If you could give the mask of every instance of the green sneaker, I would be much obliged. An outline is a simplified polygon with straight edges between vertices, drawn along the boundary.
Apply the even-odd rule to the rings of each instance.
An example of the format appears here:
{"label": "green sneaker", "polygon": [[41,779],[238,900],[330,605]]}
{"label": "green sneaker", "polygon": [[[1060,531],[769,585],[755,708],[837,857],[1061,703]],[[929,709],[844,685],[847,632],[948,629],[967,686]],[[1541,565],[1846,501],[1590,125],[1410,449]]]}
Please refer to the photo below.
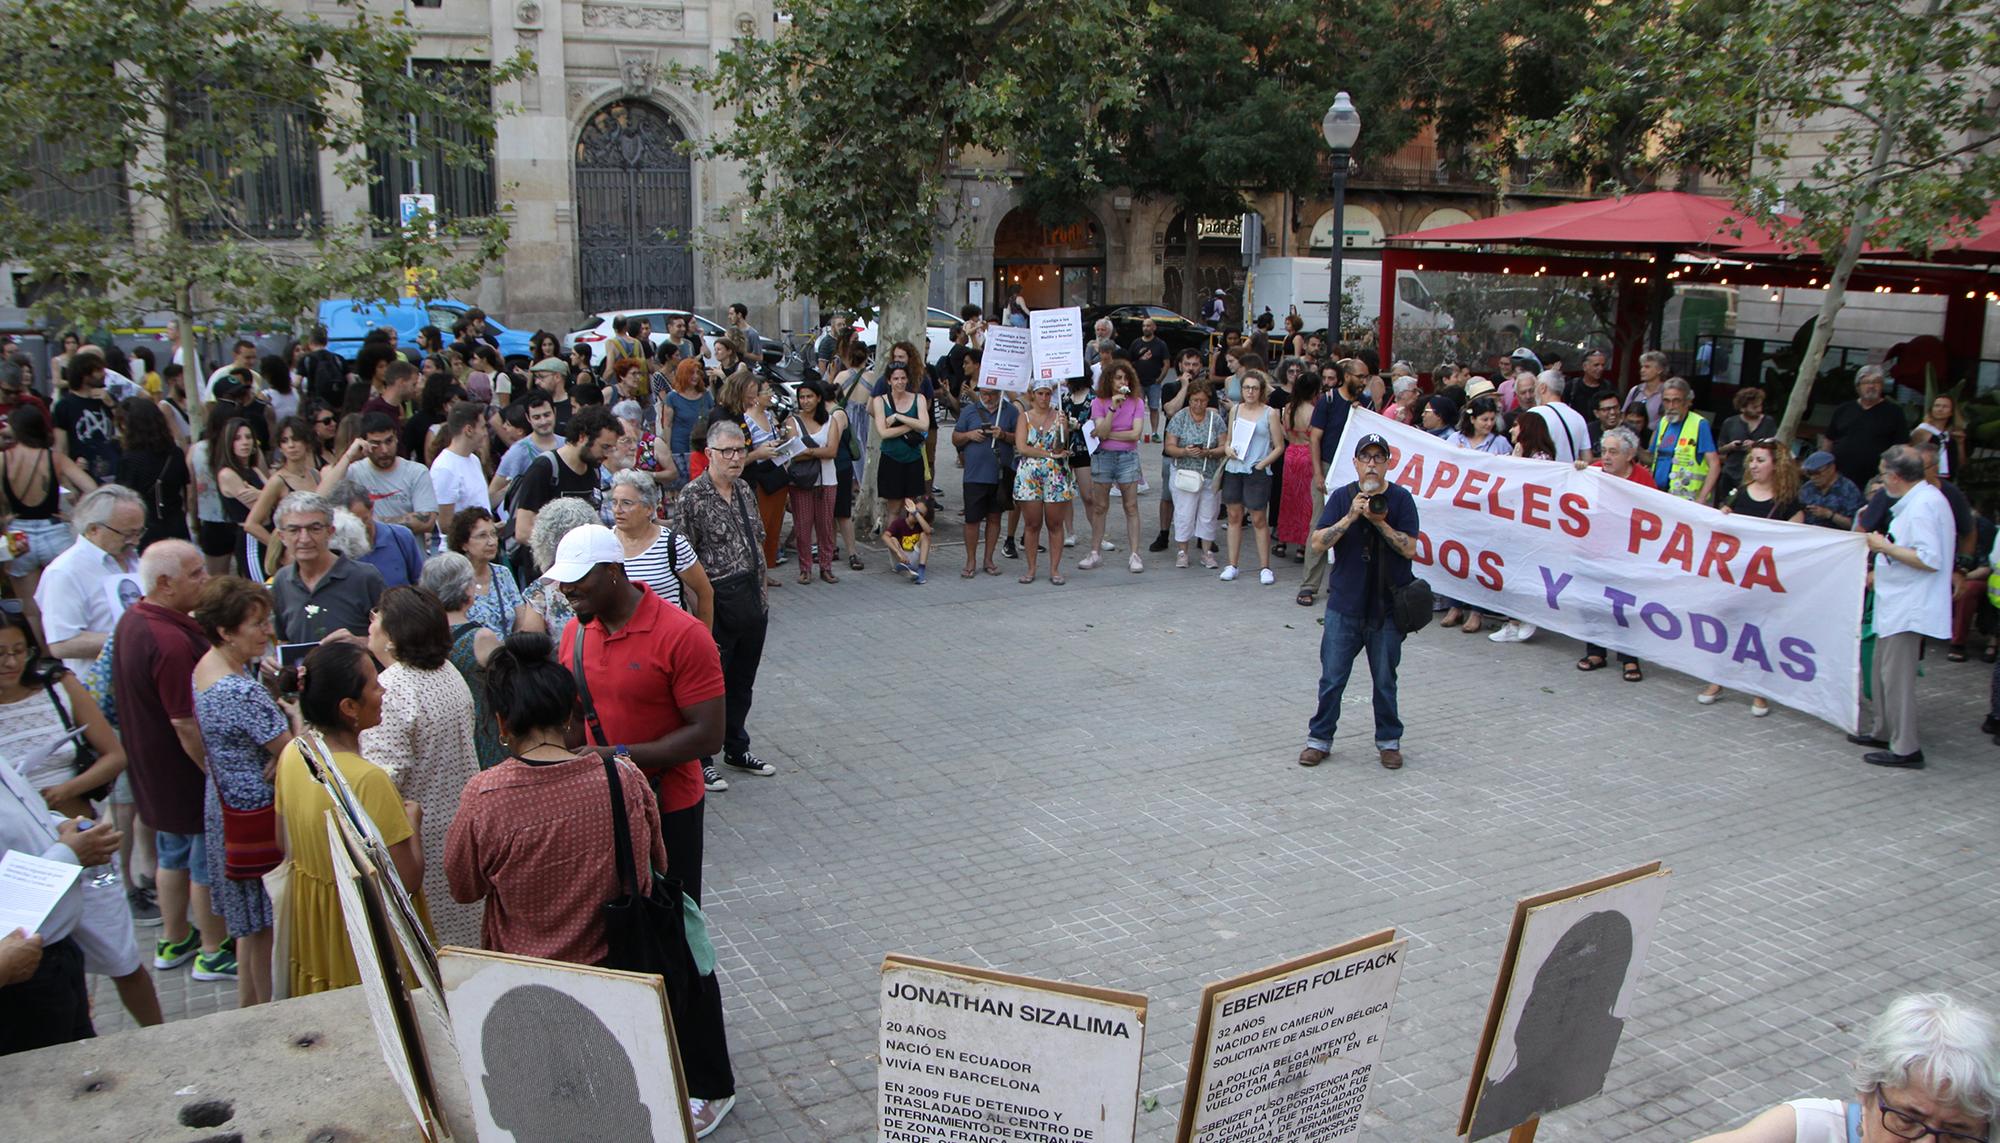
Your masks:
{"label": "green sneaker", "polygon": [[201,953],[195,957],[192,978],[198,981],[232,981],[238,978],[238,964],[233,951],[223,947],[214,954]]}
{"label": "green sneaker", "polygon": [[156,969],[163,970],[177,968],[196,956],[200,951],[200,938],[198,932],[192,930],[177,943],[163,938],[156,940],[153,964]]}

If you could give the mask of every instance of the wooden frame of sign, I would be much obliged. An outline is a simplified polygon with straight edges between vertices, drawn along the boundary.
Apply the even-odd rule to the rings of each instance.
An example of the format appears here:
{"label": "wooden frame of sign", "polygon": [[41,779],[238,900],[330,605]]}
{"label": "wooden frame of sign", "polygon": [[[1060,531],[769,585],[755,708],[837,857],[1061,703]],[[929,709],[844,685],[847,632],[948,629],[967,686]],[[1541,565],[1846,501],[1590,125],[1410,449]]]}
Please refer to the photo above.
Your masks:
{"label": "wooden frame of sign", "polygon": [[337,811],[326,812],[330,856],[350,943],[384,1060],[427,1140],[445,1140],[451,1137],[439,1108],[439,1099],[419,1025],[402,972],[395,939],[389,932],[378,887],[370,884],[372,865],[364,854],[352,846]]}
{"label": "wooden frame of sign", "polygon": [[1392,927],[1319,952],[1309,954],[1205,986],[1202,994],[1177,1133],[1177,1143],[1190,1143],[1213,1031],[1212,1015],[1216,998],[1221,994],[1310,967],[1394,943],[1397,931]]}
{"label": "wooden frame of sign", "polygon": [[[436,959],[436,950],[423,930],[420,915],[395,869],[385,845],[356,827],[348,814],[337,808],[326,813],[332,830],[337,830],[346,845],[375,907],[379,909],[403,954],[401,965],[408,968],[418,991],[422,991],[442,1026],[449,1027],[449,1019]],[[342,800],[342,794],[335,793],[336,804]],[[337,780],[338,770],[329,770]]]}
{"label": "wooden frame of sign", "polygon": [[[535,983],[573,979],[610,981],[624,988],[647,990],[655,1002],[664,1032],[670,1090],[668,1101],[675,1110],[681,1138],[690,1142],[696,1138],[688,1102],[687,1085],[675,1028],[662,977],[656,974],[628,972],[535,957],[444,945],[437,954],[446,989],[456,991],[470,983],[482,965],[509,965],[522,967],[546,978]],[[475,1058],[469,1049],[474,1041],[458,1023],[484,1017],[482,1012],[459,1011],[450,1026],[461,1049],[460,1062],[475,1120],[486,1103],[480,1086],[483,1061]]]}
{"label": "wooden frame of sign", "polygon": [[[1094,986],[1036,978],[901,954],[886,955],[879,970],[884,973],[897,968],[919,970],[981,982],[1092,1001],[1132,1009],[1138,1026],[1136,1043],[1139,1059],[1135,1061],[1131,1097],[1133,1136],[1137,1133],[1140,1071],[1143,1059],[1144,1032],[1148,1014],[1148,998],[1142,994]],[[1099,1138],[1110,1143],[1128,1137],[1099,1134]],[[878,1110],[885,1094],[878,1091]]]}
{"label": "wooden frame of sign", "polygon": [[[1533,895],[1517,901],[1488,1013],[1483,1028],[1456,1135],[1463,1139],[1471,1130],[1475,1110],[1491,1059],[1494,1045],[1516,970],[1521,941],[1530,912],[1534,909],[1566,899],[1585,895],[1661,873],[1663,863],[1656,860],[1623,872],[1607,875],[1574,885]],[[1532,1143],[1539,1121],[1537,1117],[1515,1127],[1510,1137],[1510,1143]]]}

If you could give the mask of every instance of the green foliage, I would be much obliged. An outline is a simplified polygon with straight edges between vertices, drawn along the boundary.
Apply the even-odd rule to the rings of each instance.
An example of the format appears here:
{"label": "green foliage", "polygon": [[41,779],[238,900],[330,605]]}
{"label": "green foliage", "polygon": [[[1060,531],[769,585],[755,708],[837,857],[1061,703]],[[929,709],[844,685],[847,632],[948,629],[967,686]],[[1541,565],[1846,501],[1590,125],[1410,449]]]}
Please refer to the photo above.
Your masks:
{"label": "green foliage", "polygon": [[1099,179],[1097,164],[1107,147],[1102,116],[1137,99],[1134,60],[1144,37],[1139,0],[992,0],[976,9],[943,0],[824,0],[791,8],[791,27],[773,38],[739,38],[696,83],[736,119],[729,133],[706,144],[712,157],[738,165],[748,186],[742,227],[709,240],[734,270],[773,281],[783,296],[812,296],[842,308],[887,299],[926,271],[937,226],[960,215],[946,197],[948,167],[971,147],[1031,168],[1061,165],[1083,182]]}
{"label": "green foliage", "polygon": [[[437,152],[448,166],[477,166],[494,135],[495,111],[489,98],[471,98],[451,72],[403,74],[416,42],[400,12],[383,17],[356,3],[331,18],[293,16],[252,0],[14,0],[0,14],[0,115],[14,140],[49,140],[42,162],[0,161],[0,260],[17,261],[53,287],[40,308],[84,324],[128,319],[151,311],[172,310],[189,329],[193,322],[290,321],[328,296],[392,297],[401,291],[406,267],[417,268],[438,291],[467,286],[505,249],[508,217],[439,219],[436,237],[420,231],[375,234],[373,220],[300,217],[306,236],[277,241],[246,227],[239,196],[277,157],[273,117],[286,117],[300,153],[335,153],[335,174],[350,187],[370,179],[369,147],[398,158]],[[101,220],[46,209],[50,190],[115,183],[121,173],[131,206],[132,235],[106,234]],[[529,73],[531,62],[523,55],[493,62],[483,80],[497,86]],[[409,115],[421,123],[413,142]]]}

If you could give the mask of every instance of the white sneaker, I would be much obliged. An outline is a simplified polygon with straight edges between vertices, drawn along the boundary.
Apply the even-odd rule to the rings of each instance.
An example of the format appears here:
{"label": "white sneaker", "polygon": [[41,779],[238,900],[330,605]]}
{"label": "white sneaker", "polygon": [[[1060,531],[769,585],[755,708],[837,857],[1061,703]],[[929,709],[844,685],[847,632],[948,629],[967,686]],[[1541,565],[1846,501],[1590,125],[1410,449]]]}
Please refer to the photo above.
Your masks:
{"label": "white sneaker", "polygon": [[1517,642],[1526,642],[1538,632],[1538,626],[1524,622],[1517,624],[1518,632]]}
{"label": "white sneaker", "polygon": [[1117,550],[1117,546],[1111,541],[1107,539],[1100,542],[1101,550],[1108,552]]}
{"label": "white sneaker", "polygon": [[1488,636],[1489,640],[1496,643],[1514,643],[1522,641],[1521,626],[1518,622],[1510,620]]}
{"label": "white sneaker", "polygon": [[1077,541],[1074,535],[1065,537],[1064,547],[1068,548],[1072,548],[1076,546]]}
{"label": "white sneaker", "polygon": [[1236,579],[1239,573],[1237,567],[1232,564],[1223,568],[1219,577],[1221,581],[1232,581]]}
{"label": "white sneaker", "polygon": [[1143,479],[1139,482],[1137,490],[1140,495],[1146,495],[1150,490],[1150,485]]}
{"label": "white sneaker", "polygon": [[1268,567],[1260,570],[1259,575],[1259,583],[1267,586],[1275,584],[1275,576],[1272,570]]}
{"label": "white sneaker", "polygon": [[1077,566],[1079,570],[1090,570],[1098,567],[1101,562],[1101,558],[1098,553],[1092,552],[1084,556]]}
{"label": "white sneaker", "polygon": [[1130,556],[1129,563],[1129,570],[1133,573],[1139,573],[1144,571],[1144,565],[1142,559],[1138,554],[1135,553]]}

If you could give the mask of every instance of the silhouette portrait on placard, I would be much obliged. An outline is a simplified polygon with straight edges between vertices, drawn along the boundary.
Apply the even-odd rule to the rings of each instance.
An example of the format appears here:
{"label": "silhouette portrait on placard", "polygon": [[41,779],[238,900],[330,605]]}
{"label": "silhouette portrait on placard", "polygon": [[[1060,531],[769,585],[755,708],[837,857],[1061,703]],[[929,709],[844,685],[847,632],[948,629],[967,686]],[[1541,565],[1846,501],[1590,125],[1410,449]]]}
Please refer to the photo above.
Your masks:
{"label": "silhouette portrait on placard", "polygon": [[1596,1095],[1603,1088],[1622,1030],[1623,1020],[1613,1014],[1630,968],[1634,947],[1632,924],[1623,912],[1603,911],[1589,914],[1569,928],[1537,970],[1514,1032],[1515,1064],[1505,1077],[1485,1081],[1475,1112],[1470,1138],[1478,1139]]}
{"label": "silhouette portrait on placard", "polygon": [[517,985],[494,1001],[480,1028],[484,1089],[493,1122],[520,1143],[557,1143],[580,1139],[641,1140],[654,1138],[652,1112],[642,1100],[633,1063],[618,1039],[589,1007],[562,992],[544,985]]}

